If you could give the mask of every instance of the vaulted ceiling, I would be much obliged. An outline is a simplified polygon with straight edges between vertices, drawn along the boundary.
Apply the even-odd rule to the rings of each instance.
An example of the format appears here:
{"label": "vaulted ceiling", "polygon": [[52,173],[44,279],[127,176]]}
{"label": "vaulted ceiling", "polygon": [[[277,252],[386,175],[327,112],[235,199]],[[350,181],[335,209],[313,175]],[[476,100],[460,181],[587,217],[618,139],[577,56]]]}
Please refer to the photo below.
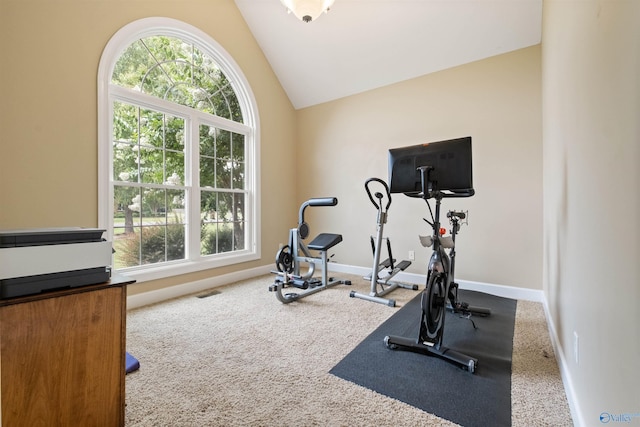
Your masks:
{"label": "vaulted ceiling", "polygon": [[542,0],[336,0],[330,11],[310,23],[305,23],[288,13],[279,0],[234,0],[295,108],[299,109],[350,95],[541,43]]}

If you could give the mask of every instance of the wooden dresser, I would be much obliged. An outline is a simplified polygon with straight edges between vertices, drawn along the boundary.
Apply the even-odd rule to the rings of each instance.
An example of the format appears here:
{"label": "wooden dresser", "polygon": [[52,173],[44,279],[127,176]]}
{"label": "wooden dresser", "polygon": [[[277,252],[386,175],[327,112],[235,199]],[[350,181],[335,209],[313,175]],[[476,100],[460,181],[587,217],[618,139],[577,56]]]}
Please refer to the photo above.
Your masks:
{"label": "wooden dresser", "polygon": [[125,386],[126,286],[135,281],[115,275],[109,282],[4,300],[0,300],[0,419],[3,427],[27,426],[124,426]]}

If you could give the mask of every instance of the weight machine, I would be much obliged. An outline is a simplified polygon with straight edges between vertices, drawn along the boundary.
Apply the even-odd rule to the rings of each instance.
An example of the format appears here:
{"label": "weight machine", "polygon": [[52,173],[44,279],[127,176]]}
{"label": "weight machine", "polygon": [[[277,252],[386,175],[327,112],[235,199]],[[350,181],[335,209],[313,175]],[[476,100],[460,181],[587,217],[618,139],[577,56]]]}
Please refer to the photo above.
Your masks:
{"label": "weight machine", "polygon": [[[332,278],[328,277],[328,270],[327,265],[329,261],[327,251],[342,241],[342,234],[321,233],[305,246],[304,240],[309,236],[309,226],[304,220],[304,213],[307,207],[326,206],[336,206],[339,200],[335,197],[327,198],[313,198],[306,201],[300,206],[298,227],[290,229],[288,244],[280,249],[276,255],[276,271],[271,272],[277,275],[274,284],[269,286],[269,292],[275,292],[278,300],[285,304],[295,301],[333,286],[340,284],[350,285],[352,281]],[[302,292],[295,292],[283,293],[283,289],[292,287],[298,288]],[[314,277],[315,270],[317,265],[321,267],[321,278]],[[308,265],[306,273],[301,274],[300,270],[303,263]],[[310,250],[318,251],[320,256],[314,257]]]}

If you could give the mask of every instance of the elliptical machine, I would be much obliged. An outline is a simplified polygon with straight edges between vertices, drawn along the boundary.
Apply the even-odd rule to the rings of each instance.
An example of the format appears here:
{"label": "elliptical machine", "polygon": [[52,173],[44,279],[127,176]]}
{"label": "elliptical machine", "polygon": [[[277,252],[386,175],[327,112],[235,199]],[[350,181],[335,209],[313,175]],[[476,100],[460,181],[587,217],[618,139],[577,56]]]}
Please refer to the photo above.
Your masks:
{"label": "elliptical machine", "polygon": [[[398,288],[402,288],[414,290],[418,290],[418,286],[398,282],[390,281],[395,275],[409,267],[411,265],[411,261],[404,260],[396,265],[392,254],[391,245],[389,238],[383,237],[384,224],[387,220],[388,210],[391,204],[391,194],[388,185],[382,180],[378,178],[369,178],[365,183],[365,188],[368,196],[371,202],[377,209],[377,228],[376,241],[371,235],[371,245],[373,253],[373,267],[371,273],[363,278],[366,280],[370,280],[371,286],[369,294],[365,294],[354,291],[350,291],[350,297],[355,297],[387,305],[391,307],[395,307],[396,301],[393,299],[387,299],[382,297]],[[379,192],[374,192],[377,202],[372,195],[370,185],[373,181],[382,185],[387,196]],[[388,257],[380,263],[383,239],[386,243]],[[386,206],[382,201],[386,197]],[[380,273],[387,273],[381,277]]]}
{"label": "elliptical machine", "polygon": [[[424,199],[431,213],[432,221],[424,220],[432,226],[433,235],[420,238],[422,246],[433,246],[433,252],[429,261],[426,288],[421,295],[421,317],[418,338],[411,338],[396,336],[386,336],[383,341],[389,349],[405,348],[440,357],[456,364],[473,373],[477,366],[478,360],[472,357],[451,349],[442,345],[446,310],[448,298],[452,310],[466,314],[471,312],[468,305],[458,302],[457,297],[458,286],[453,279],[453,267],[455,259],[455,236],[460,229],[456,226],[452,229],[452,236],[443,237],[440,220],[441,199],[451,197],[471,197],[476,193],[473,189],[448,193],[438,191],[428,174],[434,168],[426,165],[419,168],[423,188],[418,196]],[[457,214],[448,215],[457,226],[461,215]],[[435,217],[428,200],[431,198],[435,199]],[[478,313],[486,315],[490,312],[486,309],[473,309]],[[450,254],[446,253],[445,249],[451,249]]]}

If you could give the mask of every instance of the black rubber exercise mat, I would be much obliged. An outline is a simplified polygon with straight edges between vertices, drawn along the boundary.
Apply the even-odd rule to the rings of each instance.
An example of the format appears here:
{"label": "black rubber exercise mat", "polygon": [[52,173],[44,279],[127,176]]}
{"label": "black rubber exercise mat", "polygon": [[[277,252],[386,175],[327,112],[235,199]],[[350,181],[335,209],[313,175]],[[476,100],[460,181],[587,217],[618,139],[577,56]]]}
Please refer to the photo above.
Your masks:
{"label": "black rubber exercise mat", "polygon": [[499,297],[479,292],[459,290],[459,300],[467,302],[472,306],[489,308],[492,314],[487,317],[472,316],[476,329],[471,321],[451,312],[446,313],[443,345],[457,351],[478,359],[478,364],[473,374],[441,358],[409,351],[388,349],[383,342],[386,335],[394,335],[417,338],[420,319],[420,294],[415,297],[374,331],[329,372],[334,375],[466,427],[479,426],[511,426],[511,367],[516,300]]}

